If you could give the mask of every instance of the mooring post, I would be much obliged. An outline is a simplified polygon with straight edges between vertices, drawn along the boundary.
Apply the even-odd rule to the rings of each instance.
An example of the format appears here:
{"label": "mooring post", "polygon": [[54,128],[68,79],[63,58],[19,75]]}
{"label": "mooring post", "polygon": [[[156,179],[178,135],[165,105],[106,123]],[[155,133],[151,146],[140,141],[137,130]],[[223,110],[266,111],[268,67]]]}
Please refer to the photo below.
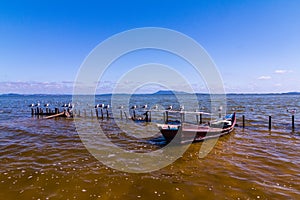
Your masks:
{"label": "mooring post", "polygon": [[166,119],[165,123],[168,123],[169,119],[169,114],[168,116],[169,113],[170,112],[166,111]]}
{"label": "mooring post", "polygon": [[180,112],[181,120],[181,122],[184,122],[185,118],[184,120],[184,113],[182,112]]}
{"label": "mooring post", "polygon": [[292,115],[292,129],[293,133],[295,129],[294,119],[294,115]]}
{"label": "mooring post", "polygon": [[196,113],[196,121],[198,125],[199,122],[199,117]]}
{"label": "mooring post", "polygon": [[102,108],[100,109],[102,121],[104,119],[103,110]]}
{"label": "mooring post", "polygon": [[126,120],[128,119],[127,114],[124,110],[124,113]]}
{"label": "mooring post", "polygon": [[242,125],[244,129],[245,127],[245,117],[246,116],[242,115]]}
{"label": "mooring post", "polygon": [[78,117],[80,117],[80,108],[78,111]]}
{"label": "mooring post", "polygon": [[86,109],[84,109],[84,117],[86,117]]}
{"label": "mooring post", "polygon": [[49,111],[49,108],[46,108],[46,112],[48,115]]}
{"label": "mooring post", "polygon": [[34,114],[34,110],[35,109],[31,108],[31,113],[32,117]]}
{"label": "mooring post", "polygon": [[123,110],[120,110],[120,119],[123,119]]}
{"label": "mooring post", "polygon": [[36,109],[36,115],[39,115],[39,111],[40,111],[38,107]]}
{"label": "mooring post", "polygon": [[106,109],[107,119],[109,119],[109,113],[108,109]]}
{"label": "mooring post", "polygon": [[95,109],[96,115],[97,120],[98,118],[98,108]]}
{"label": "mooring post", "polygon": [[133,111],[133,118],[136,119],[136,113],[134,108]]}
{"label": "mooring post", "polygon": [[91,110],[91,118],[93,118],[93,110]]}
{"label": "mooring post", "polygon": [[272,119],[271,118],[273,117],[269,116],[269,130],[271,130],[271,123]]}
{"label": "mooring post", "polygon": [[204,123],[202,121],[202,113],[200,113],[200,124]]}
{"label": "mooring post", "polygon": [[58,108],[55,108],[55,114],[58,114],[59,112]]}

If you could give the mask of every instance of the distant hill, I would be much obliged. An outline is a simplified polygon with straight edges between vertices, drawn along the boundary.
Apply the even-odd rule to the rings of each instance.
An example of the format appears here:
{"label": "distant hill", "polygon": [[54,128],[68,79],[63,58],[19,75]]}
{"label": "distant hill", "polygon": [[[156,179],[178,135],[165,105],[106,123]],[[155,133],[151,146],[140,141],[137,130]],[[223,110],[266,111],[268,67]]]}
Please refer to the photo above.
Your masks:
{"label": "distant hill", "polygon": [[185,92],[179,91],[165,90],[160,90],[152,94],[157,95],[166,95],[181,94],[190,94]]}

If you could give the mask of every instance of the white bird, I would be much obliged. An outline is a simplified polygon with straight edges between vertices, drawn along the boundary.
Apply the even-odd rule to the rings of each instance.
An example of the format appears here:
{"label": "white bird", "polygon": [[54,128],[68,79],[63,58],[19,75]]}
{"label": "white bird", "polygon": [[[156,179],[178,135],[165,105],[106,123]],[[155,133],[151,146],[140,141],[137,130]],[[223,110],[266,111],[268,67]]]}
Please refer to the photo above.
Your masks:
{"label": "white bird", "polygon": [[158,109],[158,105],[154,105],[156,106],[153,106],[153,109]]}
{"label": "white bird", "polygon": [[148,109],[146,108],[148,107],[146,103],[145,105],[141,107],[144,109]]}
{"label": "white bird", "polygon": [[34,107],[36,105],[32,103],[32,104],[29,105],[29,107]]}
{"label": "white bird", "polygon": [[123,109],[124,107],[122,104],[120,107],[119,105],[119,109]]}
{"label": "white bird", "polygon": [[36,104],[34,105],[38,107],[40,106],[40,103],[38,103]]}
{"label": "white bird", "polygon": [[182,105],[180,105],[180,111],[184,110],[184,106]]}
{"label": "white bird", "polygon": [[137,107],[138,106],[134,105],[130,108],[132,109],[136,109]]}
{"label": "white bird", "polygon": [[171,104],[167,109],[168,110],[172,110],[173,108]]}
{"label": "white bird", "polygon": [[68,107],[68,105],[67,104],[63,104],[62,107]]}
{"label": "white bird", "polygon": [[105,107],[104,105],[104,109],[109,109],[110,105],[108,103]]}
{"label": "white bird", "polygon": [[44,107],[49,107],[49,105],[51,104],[48,103],[44,104]]}

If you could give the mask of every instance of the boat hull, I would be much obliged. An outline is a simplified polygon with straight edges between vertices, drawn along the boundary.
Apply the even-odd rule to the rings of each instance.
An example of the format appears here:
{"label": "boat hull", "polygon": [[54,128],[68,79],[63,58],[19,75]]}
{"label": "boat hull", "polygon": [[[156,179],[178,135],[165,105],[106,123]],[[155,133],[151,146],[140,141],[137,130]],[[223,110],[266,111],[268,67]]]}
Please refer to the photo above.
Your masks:
{"label": "boat hull", "polygon": [[187,142],[197,142],[202,141],[208,139],[218,138],[218,137],[231,133],[234,129],[236,122],[235,112],[232,118],[232,123],[229,127],[223,128],[216,128],[208,126],[199,125],[187,124],[182,124],[181,126],[175,125],[170,125],[166,124],[161,126],[160,129],[161,134],[163,135],[167,142],[169,142],[173,140],[178,141],[182,143]]}

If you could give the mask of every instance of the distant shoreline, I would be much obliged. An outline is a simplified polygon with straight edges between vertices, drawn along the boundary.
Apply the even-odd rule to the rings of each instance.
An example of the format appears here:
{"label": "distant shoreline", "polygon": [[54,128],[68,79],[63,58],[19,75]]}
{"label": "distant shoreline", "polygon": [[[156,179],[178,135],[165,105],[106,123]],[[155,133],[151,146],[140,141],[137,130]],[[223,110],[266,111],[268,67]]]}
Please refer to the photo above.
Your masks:
{"label": "distant shoreline", "polygon": [[[154,93],[143,93],[133,94],[133,95],[191,95],[194,93],[190,93],[180,91],[162,90],[161,90]],[[300,95],[300,92],[285,92],[283,93],[225,93],[225,95]],[[67,96],[68,95],[72,96],[74,94],[28,94],[10,93],[6,93],[4,94],[0,94],[0,96],[33,96],[31,95],[40,96],[51,95],[56,96],[63,95]],[[108,96],[113,94],[111,93],[105,93],[103,94],[96,94],[94,95],[101,96]],[[113,95],[132,95],[128,93],[117,93]],[[209,93],[195,93],[197,95],[212,95]],[[85,95],[87,94],[83,94],[81,95]]]}

